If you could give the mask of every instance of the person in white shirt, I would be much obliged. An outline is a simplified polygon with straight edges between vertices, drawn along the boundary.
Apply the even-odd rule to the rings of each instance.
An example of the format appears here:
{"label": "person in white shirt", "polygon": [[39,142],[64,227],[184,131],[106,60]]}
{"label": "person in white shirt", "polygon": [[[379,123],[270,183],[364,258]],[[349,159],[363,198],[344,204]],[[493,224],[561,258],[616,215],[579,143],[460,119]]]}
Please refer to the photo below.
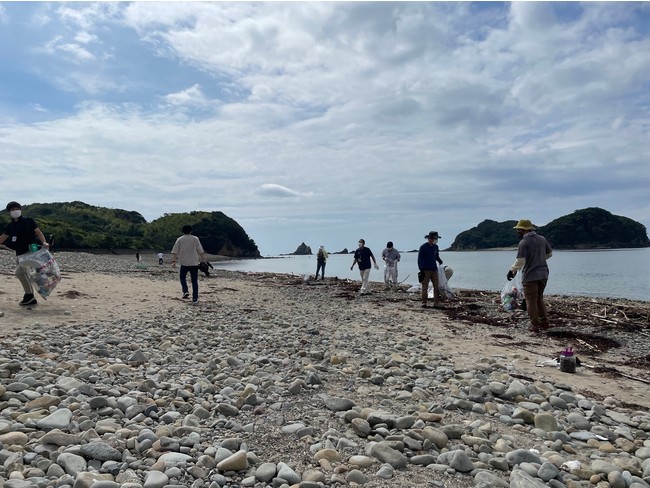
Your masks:
{"label": "person in white shirt", "polygon": [[177,239],[171,251],[172,256],[172,267],[176,267],[176,262],[180,262],[180,279],[182,290],[182,299],[189,299],[189,292],[186,279],[188,271],[190,273],[192,288],[192,303],[198,303],[198,281],[199,263],[206,260],[205,256],[205,252],[200,242],[199,238],[191,234],[192,228],[189,224],[182,227],[183,235]]}
{"label": "person in white shirt", "polygon": [[392,241],[388,241],[386,248],[382,252],[382,258],[385,262],[384,279],[386,290],[397,286],[398,267],[397,264],[400,260],[401,256],[398,250],[394,248]]}

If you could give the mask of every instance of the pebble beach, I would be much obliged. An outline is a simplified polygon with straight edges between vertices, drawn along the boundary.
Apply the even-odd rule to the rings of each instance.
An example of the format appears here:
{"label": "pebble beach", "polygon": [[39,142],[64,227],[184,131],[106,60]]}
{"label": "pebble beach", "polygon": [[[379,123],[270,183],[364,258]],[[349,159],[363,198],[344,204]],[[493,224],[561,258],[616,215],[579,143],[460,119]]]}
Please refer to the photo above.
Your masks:
{"label": "pebble beach", "polygon": [[650,488],[650,387],[639,379],[648,371],[628,371],[628,377],[610,376],[585,367],[570,375],[550,364],[563,344],[547,338],[529,338],[524,318],[507,332],[527,344],[527,348],[505,347],[489,339],[490,325],[450,319],[442,310],[419,308],[419,298],[375,284],[371,296],[355,295],[358,283],[331,278],[311,283],[300,276],[218,271],[200,278],[200,299],[196,306],[181,298],[178,271],[149,254],[138,264],[133,256],[111,256],[62,252],[55,255],[62,269],[62,281],[47,300],[34,307],[17,307],[23,291],[13,274],[14,255],[0,251],[0,487],[87,488],[244,487],[263,488],[382,487]]}

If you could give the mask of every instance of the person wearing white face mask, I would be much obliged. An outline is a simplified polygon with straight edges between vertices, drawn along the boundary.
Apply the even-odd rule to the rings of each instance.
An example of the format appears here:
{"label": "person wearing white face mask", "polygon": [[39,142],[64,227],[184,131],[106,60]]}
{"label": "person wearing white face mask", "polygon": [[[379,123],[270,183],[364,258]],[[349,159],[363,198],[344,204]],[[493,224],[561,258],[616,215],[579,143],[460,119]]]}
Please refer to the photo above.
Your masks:
{"label": "person wearing white face mask", "polygon": [[371,250],[365,246],[365,240],[361,238],[358,242],[358,248],[354,254],[354,259],[351,268],[351,271],[356,263],[358,266],[362,283],[360,293],[362,295],[370,293],[369,280],[369,276],[371,268],[371,259],[374,264],[375,269],[379,269],[377,262]]}
{"label": "person wearing white face mask", "polygon": [[[45,248],[49,247],[45,237],[34,220],[22,216],[21,206],[18,202],[12,201],[7,204],[6,209],[9,213],[12,220],[7,225],[2,235],[0,235],[0,245],[4,245],[9,248],[15,251],[17,257],[30,252],[30,244],[36,244],[38,239]],[[25,294],[19,305],[24,306],[37,304],[32,285],[23,267],[19,263],[15,271],[15,275],[23,286]]]}
{"label": "person wearing white face mask", "polygon": [[434,299],[434,308],[440,308],[441,296],[439,289],[439,281],[438,277],[437,266],[443,264],[439,254],[439,249],[437,242],[440,237],[437,231],[432,231],[427,235],[423,237],[428,240],[419,248],[418,257],[419,279],[421,286],[421,295],[422,307],[427,308],[428,290],[428,285],[431,280],[433,285]]}

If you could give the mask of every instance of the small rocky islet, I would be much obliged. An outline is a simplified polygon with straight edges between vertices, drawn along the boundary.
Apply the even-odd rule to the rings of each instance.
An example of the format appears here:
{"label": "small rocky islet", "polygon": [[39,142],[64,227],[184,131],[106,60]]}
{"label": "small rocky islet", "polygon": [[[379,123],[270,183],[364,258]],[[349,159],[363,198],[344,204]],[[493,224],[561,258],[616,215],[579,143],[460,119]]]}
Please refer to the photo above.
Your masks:
{"label": "small rocky islet", "polygon": [[[593,399],[572,390],[570,374],[563,382],[519,378],[510,355],[483,356],[458,366],[442,345],[429,340],[388,309],[372,310],[338,297],[334,288],[219,271],[213,279],[218,292],[196,306],[164,308],[155,316],[97,320],[81,324],[40,324],[2,335],[0,350],[0,487],[148,488],[183,487],[465,487],[592,487],[633,488],[650,487],[650,413],[610,397]],[[68,272],[134,273],[133,263],[101,256],[61,253],[60,262]],[[260,291],[232,301],[242,279]],[[144,271],[148,279],[176,280],[176,273]]]}

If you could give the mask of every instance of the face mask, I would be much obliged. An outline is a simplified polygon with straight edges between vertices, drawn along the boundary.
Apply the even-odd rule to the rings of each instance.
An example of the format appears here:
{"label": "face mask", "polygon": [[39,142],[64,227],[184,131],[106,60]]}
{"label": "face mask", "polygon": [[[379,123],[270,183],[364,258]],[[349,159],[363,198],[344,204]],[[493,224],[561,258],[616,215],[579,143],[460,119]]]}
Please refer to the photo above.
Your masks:
{"label": "face mask", "polygon": [[18,219],[21,215],[21,210],[17,210],[19,209],[15,210],[11,210],[10,213],[11,217],[14,219]]}
{"label": "face mask", "polygon": [[434,239],[433,242],[435,244],[439,243],[438,242],[438,239]]}

